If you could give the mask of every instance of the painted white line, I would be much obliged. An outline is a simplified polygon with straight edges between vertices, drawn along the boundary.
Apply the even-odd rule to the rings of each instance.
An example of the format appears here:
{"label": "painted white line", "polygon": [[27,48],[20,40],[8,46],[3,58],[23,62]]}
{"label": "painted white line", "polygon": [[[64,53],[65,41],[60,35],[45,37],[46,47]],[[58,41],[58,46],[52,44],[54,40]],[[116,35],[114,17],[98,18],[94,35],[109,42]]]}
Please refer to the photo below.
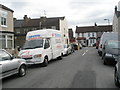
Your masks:
{"label": "painted white line", "polygon": [[83,53],[82,56],[83,56],[87,53]]}
{"label": "painted white line", "polygon": [[81,55],[83,56],[89,51],[87,50]]}

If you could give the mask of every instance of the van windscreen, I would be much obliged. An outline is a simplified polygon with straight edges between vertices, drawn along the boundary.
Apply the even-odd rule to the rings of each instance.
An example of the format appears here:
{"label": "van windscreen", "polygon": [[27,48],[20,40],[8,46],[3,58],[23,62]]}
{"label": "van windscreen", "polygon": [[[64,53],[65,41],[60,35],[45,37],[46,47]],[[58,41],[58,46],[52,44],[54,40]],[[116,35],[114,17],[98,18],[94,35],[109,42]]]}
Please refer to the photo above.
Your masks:
{"label": "van windscreen", "polygon": [[42,48],[43,46],[43,39],[38,39],[34,40],[30,40],[26,41],[22,49],[29,49]]}

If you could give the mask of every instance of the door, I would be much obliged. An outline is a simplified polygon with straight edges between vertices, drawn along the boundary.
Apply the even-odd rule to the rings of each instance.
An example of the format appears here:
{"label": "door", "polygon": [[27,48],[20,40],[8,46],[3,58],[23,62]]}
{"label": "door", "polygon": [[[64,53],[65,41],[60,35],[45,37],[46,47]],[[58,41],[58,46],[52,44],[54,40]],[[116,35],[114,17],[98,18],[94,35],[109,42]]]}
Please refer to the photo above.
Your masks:
{"label": "door", "polygon": [[4,76],[8,75],[17,71],[18,66],[18,62],[16,60],[12,60],[11,55],[4,51],[2,51],[2,53],[0,57],[1,57],[1,59],[0,63],[2,66],[2,75]]}
{"label": "door", "polygon": [[47,55],[49,60],[51,60],[53,55],[52,51],[52,47],[50,43],[50,39],[46,39],[45,41],[44,48],[44,53]]}

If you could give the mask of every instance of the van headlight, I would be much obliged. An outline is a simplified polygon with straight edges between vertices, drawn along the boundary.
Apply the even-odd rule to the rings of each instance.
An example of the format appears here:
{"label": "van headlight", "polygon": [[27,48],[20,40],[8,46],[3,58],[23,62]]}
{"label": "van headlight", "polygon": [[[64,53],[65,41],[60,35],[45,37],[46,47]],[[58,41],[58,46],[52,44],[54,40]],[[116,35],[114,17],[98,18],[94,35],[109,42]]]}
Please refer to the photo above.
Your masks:
{"label": "van headlight", "polygon": [[37,54],[39,55],[34,55],[34,58],[41,58],[42,56],[42,54]]}

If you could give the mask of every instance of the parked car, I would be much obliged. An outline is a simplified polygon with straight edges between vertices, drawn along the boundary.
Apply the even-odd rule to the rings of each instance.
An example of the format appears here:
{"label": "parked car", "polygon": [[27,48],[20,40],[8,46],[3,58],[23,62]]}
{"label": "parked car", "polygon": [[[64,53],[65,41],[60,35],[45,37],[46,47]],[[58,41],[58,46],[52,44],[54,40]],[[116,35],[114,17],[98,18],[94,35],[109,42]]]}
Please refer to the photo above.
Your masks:
{"label": "parked car", "polygon": [[63,55],[69,55],[71,52],[71,45],[67,44],[64,45]]}
{"label": "parked car", "polygon": [[103,47],[102,51],[102,55],[103,63],[106,64],[109,62],[113,62],[112,63],[116,62],[115,59],[116,61],[116,57],[117,59],[120,55],[119,51],[120,53],[120,41],[109,40],[107,41],[106,41]]}
{"label": "parked car", "polygon": [[101,37],[100,40],[98,49],[98,53],[101,57],[102,55],[102,50],[104,43],[108,40],[118,40],[118,33],[114,32],[104,32]]}
{"label": "parked car", "polygon": [[116,61],[118,61],[116,65],[115,64],[114,73],[114,82],[116,86],[120,88],[120,57],[116,59],[118,60]]}
{"label": "parked car", "polygon": [[2,77],[0,77],[1,78],[4,78],[14,74],[17,74],[21,77],[26,75],[26,66],[27,68],[26,63],[24,59],[19,59],[15,58],[9,53],[5,50],[4,49],[0,49],[0,67],[2,67],[1,70],[2,68],[1,72],[2,76],[1,74]]}
{"label": "parked car", "polygon": [[77,44],[73,44],[74,50],[78,50],[78,45]]}
{"label": "parked car", "polygon": [[74,46],[73,44],[69,44],[71,45],[71,52],[73,53],[75,51]]}

